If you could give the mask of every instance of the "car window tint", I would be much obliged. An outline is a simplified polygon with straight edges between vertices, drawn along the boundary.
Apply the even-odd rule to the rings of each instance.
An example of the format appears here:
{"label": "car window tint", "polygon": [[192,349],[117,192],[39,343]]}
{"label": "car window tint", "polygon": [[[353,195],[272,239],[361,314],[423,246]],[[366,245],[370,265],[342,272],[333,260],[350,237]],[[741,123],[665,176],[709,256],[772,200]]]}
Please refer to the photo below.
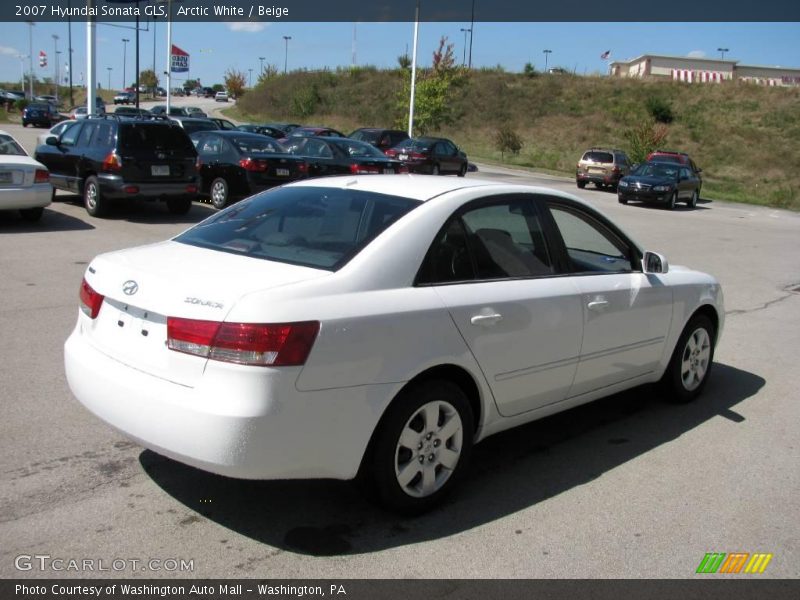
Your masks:
{"label": "car window tint", "polygon": [[12,137],[4,134],[0,134],[0,155],[28,156],[23,149]]}
{"label": "car window tint", "polygon": [[61,135],[60,140],[61,145],[66,146],[73,146],[79,134],[82,129],[82,123],[76,123],[74,127],[69,128]]}
{"label": "car window tint", "polygon": [[88,123],[84,125],[84,126],[77,140],[76,146],[80,147],[84,147],[90,145],[91,138],[97,129],[97,123]]}
{"label": "car window tint", "polygon": [[242,153],[284,153],[285,149],[275,140],[267,136],[263,136],[258,138],[252,137],[228,138]]}
{"label": "car window tint", "polygon": [[205,157],[209,157],[219,155],[222,150],[222,141],[219,136],[203,136],[197,146],[198,153]]}
{"label": "car window tint", "polygon": [[384,158],[385,156],[380,150],[369,144],[352,140],[341,139],[331,143],[343,151],[345,155],[353,157],[377,157]]}
{"label": "car window tint", "polygon": [[533,206],[529,200],[515,200],[473,209],[463,214],[462,218],[467,235],[467,240],[476,267],[478,279],[492,279],[514,277],[526,277],[546,275],[553,272],[538,217],[533,210]]}
{"label": "car window tint", "polygon": [[612,154],[608,152],[592,151],[588,151],[583,155],[583,160],[592,162],[601,163],[612,163],[614,162]]}
{"label": "car window tint", "polygon": [[552,206],[550,210],[563,239],[573,271],[578,272],[618,272],[631,270],[630,249],[625,246],[600,224],[584,214],[557,206]]}
{"label": "car window tint", "polygon": [[439,284],[475,280],[475,272],[473,263],[467,243],[467,235],[462,221],[459,217],[450,220],[438,235],[427,254],[417,279],[417,284]]}
{"label": "car window tint", "polygon": [[159,123],[137,124],[133,123],[127,126],[120,126],[121,134],[120,147],[127,152],[134,152],[151,153],[157,150],[168,151],[189,152],[190,156],[194,151],[194,147],[188,136],[179,126]]}
{"label": "car window tint", "polygon": [[347,189],[304,186],[300,187],[277,188],[254,196],[223,211],[175,238],[177,242],[258,258],[330,270],[340,268],[380,233],[421,202],[405,198]]}

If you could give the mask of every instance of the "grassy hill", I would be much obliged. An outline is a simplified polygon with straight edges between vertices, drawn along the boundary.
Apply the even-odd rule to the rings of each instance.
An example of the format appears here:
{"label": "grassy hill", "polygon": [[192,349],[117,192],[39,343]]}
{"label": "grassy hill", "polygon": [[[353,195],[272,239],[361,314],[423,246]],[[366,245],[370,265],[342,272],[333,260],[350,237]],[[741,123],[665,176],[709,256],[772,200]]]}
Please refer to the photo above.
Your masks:
{"label": "grassy hill", "polygon": [[[625,132],[649,118],[648,101],[670,106],[674,117],[662,147],[689,152],[704,171],[704,196],[800,210],[800,186],[795,171],[800,163],[800,88],[769,88],[740,82],[720,85],[554,75],[527,76],[493,69],[469,72],[451,98],[451,122],[436,132],[455,140],[473,160],[509,164],[571,175],[582,151],[591,146],[610,146],[630,150]],[[233,115],[248,122],[289,120],[330,126],[346,131],[362,126],[394,126],[400,124],[408,108],[402,99],[403,75],[399,70],[379,70],[368,67],[334,72],[299,72],[273,77],[242,97]],[[517,133],[524,143],[519,154],[502,160],[494,140],[498,130],[505,126]]]}

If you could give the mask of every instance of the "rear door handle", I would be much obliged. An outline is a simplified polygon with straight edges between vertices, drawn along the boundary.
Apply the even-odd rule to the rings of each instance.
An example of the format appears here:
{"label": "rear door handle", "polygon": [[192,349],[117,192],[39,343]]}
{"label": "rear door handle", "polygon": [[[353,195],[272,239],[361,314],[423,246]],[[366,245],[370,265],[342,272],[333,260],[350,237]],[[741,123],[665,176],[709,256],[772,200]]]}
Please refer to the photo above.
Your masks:
{"label": "rear door handle", "polygon": [[493,325],[502,320],[502,315],[497,313],[484,315],[484,314],[475,315],[471,317],[470,321],[472,325],[477,325],[486,326]]}
{"label": "rear door handle", "polygon": [[607,300],[600,299],[591,301],[587,305],[588,310],[599,310],[605,308],[609,303]]}

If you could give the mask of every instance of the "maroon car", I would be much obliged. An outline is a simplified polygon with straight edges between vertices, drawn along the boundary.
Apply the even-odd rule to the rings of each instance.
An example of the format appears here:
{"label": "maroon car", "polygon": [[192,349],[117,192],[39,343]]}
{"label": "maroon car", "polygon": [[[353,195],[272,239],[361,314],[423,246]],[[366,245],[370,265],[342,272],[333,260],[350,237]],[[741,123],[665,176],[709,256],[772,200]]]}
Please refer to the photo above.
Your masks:
{"label": "maroon car", "polygon": [[423,173],[435,175],[454,174],[463,177],[468,169],[468,162],[466,154],[462,151],[450,140],[443,138],[424,137],[415,139],[411,138],[404,141],[393,148],[385,151],[386,155],[402,162],[413,173]]}

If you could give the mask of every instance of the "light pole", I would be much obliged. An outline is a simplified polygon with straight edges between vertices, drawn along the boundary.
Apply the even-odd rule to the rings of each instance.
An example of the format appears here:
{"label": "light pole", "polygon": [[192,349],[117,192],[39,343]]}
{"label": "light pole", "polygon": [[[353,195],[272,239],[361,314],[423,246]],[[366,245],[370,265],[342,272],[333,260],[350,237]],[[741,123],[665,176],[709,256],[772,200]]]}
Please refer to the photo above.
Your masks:
{"label": "light pole", "polygon": [[549,54],[552,53],[552,50],[548,49],[544,49],[543,52],[545,55],[545,73],[547,73],[548,57]]}
{"label": "light pole", "polygon": [[258,58],[260,62],[260,73],[262,76],[264,71],[263,66],[263,62],[265,59],[265,57],[261,56],[263,57],[258,57]]}
{"label": "light pole", "polygon": [[467,39],[467,34],[472,32],[471,28],[461,28],[460,31],[464,33],[464,48],[462,62],[462,66],[466,66]]}
{"label": "light pole", "polygon": [[[74,106],[73,91],[73,67],[72,63],[73,53],[72,41],[71,24],[71,17],[68,17],[68,51],[67,62],[69,82],[69,100],[70,106]],[[71,8],[71,2],[68,0],[68,8]]]}
{"label": "light pole", "polygon": [[472,56],[473,36],[475,8],[475,0],[472,0],[470,32],[469,51],[468,68],[471,69],[472,65]]}
{"label": "light pole", "polygon": [[59,36],[56,34],[51,34],[54,41],[54,88],[55,92],[56,104],[58,104],[58,65],[58,44]]}
{"label": "light pole", "polygon": [[284,34],[283,38],[285,41],[285,55],[284,74],[288,73],[287,72],[288,60],[288,41],[292,39],[292,37],[290,36],[285,36]]}
{"label": "light pole", "polygon": [[721,58],[719,59],[724,60],[724,55],[726,52],[730,52],[728,48],[718,48],[717,50],[720,52]]}
{"label": "light pole", "polygon": [[[123,84],[122,88],[124,91],[127,87],[126,78],[126,56],[127,44],[130,40],[126,38],[122,38],[123,46]],[[137,92],[138,94],[138,89]]]}
{"label": "light pole", "polygon": [[55,61],[56,83],[56,91],[55,95],[57,104],[59,103],[59,96],[60,74],[60,66],[59,55],[63,53],[57,50],[55,53]]}
{"label": "light pole", "polygon": [[413,46],[411,80],[409,106],[408,131],[408,136],[413,139],[413,127],[414,119],[415,97],[416,67],[418,39],[419,24],[420,0],[417,0],[415,11],[415,20],[413,40]]}
{"label": "light pole", "polygon": [[110,91],[111,87],[111,73],[113,69],[112,67],[106,67],[106,68],[108,72],[108,88]]}
{"label": "light pole", "polygon": [[32,21],[27,21],[29,28],[29,89],[30,99],[32,102],[34,97],[33,76],[33,65],[32,34],[33,26],[36,24]]}
{"label": "light pole", "polygon": [[252,73],[253,69],[251,68],[248,69],[249,74],[248,85],[249,88],[252,88]]}

